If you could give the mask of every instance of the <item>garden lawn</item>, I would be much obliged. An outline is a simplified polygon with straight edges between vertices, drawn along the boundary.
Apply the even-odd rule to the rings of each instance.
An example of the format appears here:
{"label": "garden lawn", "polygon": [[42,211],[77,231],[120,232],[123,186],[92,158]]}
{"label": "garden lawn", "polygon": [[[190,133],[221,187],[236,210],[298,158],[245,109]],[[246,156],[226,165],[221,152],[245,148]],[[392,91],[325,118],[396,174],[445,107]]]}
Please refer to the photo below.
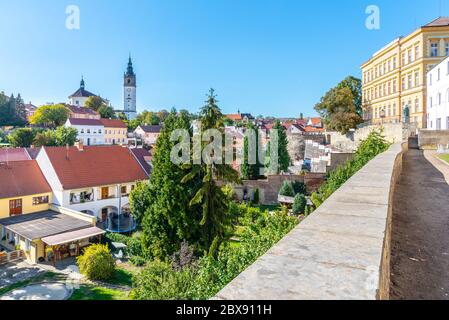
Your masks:
{"label": "garden lawn", "polygon": [[116,268],[110,280],[103,281],[110,284],[132,287],[132,280],[133,274],[130,272],[121,268]]}
{"label": "garden lawn", "polygon": [[438,156],[439,158],[443,160],[449,164],[449,154],[442,154]]}
{"label": "garden lawn", "polygon": [[129,300],[129,292],[125,291],[107,288],[98,286],[90,285],[81,285],[80,288],[74,290],[72,295],[69,300]]}

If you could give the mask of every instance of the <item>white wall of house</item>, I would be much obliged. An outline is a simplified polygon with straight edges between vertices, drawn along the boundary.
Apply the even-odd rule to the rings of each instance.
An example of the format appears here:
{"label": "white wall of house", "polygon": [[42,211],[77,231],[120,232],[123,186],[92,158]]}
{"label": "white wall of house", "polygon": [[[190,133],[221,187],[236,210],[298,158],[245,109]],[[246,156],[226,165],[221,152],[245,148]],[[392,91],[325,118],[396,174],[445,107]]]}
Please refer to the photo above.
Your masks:
{"label": "white wall of house", "polygon": [[144,143],[144,144],[151,145],[156,144],[158,138],[160,134],[161,133],[153,132],[149,132],[151,133],[146,132],[139,126],[135,129],[134,133],[137,137],[141,138]]}
{"label": "white wall of house", "polygon": [[446,59],[429,71],[427,75],[427,129],[432,130],[449,130],[449,58]]}
{"label": "white wall of house", "polygon": [[101,145],[105,144],[104,137],[104,126],[88,125],[75,125],[71,124],[69,118],[64,126],[68,127],[72,127],[78,130],[77,139],[85,145]]}
{"label": "white wall of house", "polygon": [[69,97],[69,104],[82,107],[85,107],[85,104],[88,98],[89,97]]}
{"label": "white wall of house", "polygon": [[36,158],[36,160],[42,172],[51,188],[53,192],[53,203],[57,205],[61,206],[63,202],[63,188],[55,171],[49,159],[44,147],[43,147]]}
{"label": "white wall of house", "polygon": [[[63,197],[62,206],[77,211],[90,213],[95,216],[100,220],[102,219],[102,211],[104,208],[108,208],[112,211],[118,212],[120,207],[122,208],[129,205],[129,194],[131,191],[131,187],[136,183],[125,183],[125,184],[82,188],[73,190],[65,190],[63,193]],[[108,188],[109,198],[102,199],[102,188]],[[85,192],[92,195],[90,199],[82,201],[80,195]],[[126,187],[126,194],[119,193],[119,187]],[[120,199],[119,195],[123,195]],[[73,193],[74,197],[71,196]]]}

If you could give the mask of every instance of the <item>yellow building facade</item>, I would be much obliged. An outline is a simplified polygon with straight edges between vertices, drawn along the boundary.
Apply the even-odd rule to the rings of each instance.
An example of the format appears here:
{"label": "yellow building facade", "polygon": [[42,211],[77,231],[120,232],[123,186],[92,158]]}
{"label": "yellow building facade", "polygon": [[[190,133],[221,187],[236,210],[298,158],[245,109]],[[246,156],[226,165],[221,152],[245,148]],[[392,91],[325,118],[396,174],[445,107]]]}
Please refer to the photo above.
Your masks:
{"label": "yellow building facade", "polygon": [[51,202],[53,201],[52,196],[52,192],[46,193],[9,198],[0,199],[0,219],[9,217],[14,214],[10,214],[15,210],[22,212],[19,214],[27,214],[49,210]]}
{"label": "yellow building facade", "polygon": [[110,119],[100,119],[104,126],[104,140],[105,144],[116,145],[125,145],[128,143],[127,138],[127,126],[122,120]]}
{"label": "yellow building facade", "polygon": [[407,120],[416,124],[418,128],[426,128],[427,97],[426,92],[426,75],[429,70],[449,55],[449,18],[439,18],[418,29],[407,36],[396,39],[374,54],[371,59],[361,65],[362,73],[363,114],[365,122],[374,124],[391,123],[396,123]]}

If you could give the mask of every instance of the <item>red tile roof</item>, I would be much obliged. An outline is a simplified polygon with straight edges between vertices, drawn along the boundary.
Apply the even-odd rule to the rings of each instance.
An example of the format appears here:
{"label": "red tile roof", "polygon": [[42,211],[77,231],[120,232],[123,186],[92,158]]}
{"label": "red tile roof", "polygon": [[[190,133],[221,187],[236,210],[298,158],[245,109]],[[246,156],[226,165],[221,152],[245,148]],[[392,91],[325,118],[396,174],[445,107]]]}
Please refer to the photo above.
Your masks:
{"label": "red tile roof", "polygon": [[321,125],[322,121],[320,117],[313,117],[315,118],[310,118],[310,120],[313,126],[316,126]]}
{"label": "red tile roof", "polygon": [[141,125],[140,128],[146,133],[160,133],[162,129],[162,125]]}
{"label": "red tile roof", "polygon": [[78,114],[84,114],[95,115],[99,115],[99,113],[94,110],[91,109],[86,107],[82,107],[71,105],[66,104],[66,106],[70,111],[71,113]]}
{"label": "red tile roof", "polygon": [[92,119],[76,118],[70,118],[68,121],[73,125],[92,126],[103,126],[103,124],[100,120],[96,119]]}
{"label": "red tile roof", "polygon": [[34,160],[29,160],[25,161],[17,161],[6,164],[0,164],[0,199],[18,197],[38,194],[47,193],[52,191],[40,169],[36,161]]}
{"label": "red tile roof", "polygon": [[15,161],[31,160],[31,158],[25,148],[0,148],[0,162]]}
{"label": "red tile roof", "polygon": [[449,17],[440,17],[423,26],[424,27],[432,27],[449,26]]}
{"label": "red tile roof", "polygon": [[104,127],[113,128],[127,128],[127,126],[124,121],[116,119],[109,119],[101,118],[100,120],[104,126]]}
{"label": "red tile roof", "polygon": [[310,133],[315,132],[323,132],[326,130],[323,128],[319,128],[311,126],[307,126],[304,128],[306,132]]}
{"label": "red tile roof", "polygon": [[63,186],[64,190],[115,184],[122,183],[126,183],[148,179],[146,174],[129,149],[121,146],[84,146],[82,152],[76,147],[42,147],[47,154],[54,169],[60,181]]}
{"label": "red tile roof", "polygon": [[228,114],[224,116],[229,119],[234,121],[238,121],[242,120],[242,118],[241,114]]}
{"label": "red tile roof", "polygon": [[147,162],[150,161],[151,163],[152,158],[152,154],[147,150],[143,148],[131,148],[130,150],[133,154],[142,167],[148,175],[151,173],[151,167],[149,163]]}

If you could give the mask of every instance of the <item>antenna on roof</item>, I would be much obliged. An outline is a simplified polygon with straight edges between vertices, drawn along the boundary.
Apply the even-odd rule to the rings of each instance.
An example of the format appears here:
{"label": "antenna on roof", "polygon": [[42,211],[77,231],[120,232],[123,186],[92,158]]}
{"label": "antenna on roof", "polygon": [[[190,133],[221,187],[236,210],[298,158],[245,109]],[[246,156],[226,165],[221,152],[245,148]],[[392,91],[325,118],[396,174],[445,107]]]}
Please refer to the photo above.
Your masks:
{"label": "antenna on roof", "polygon": [[440,0],[439,3],[439,17],[442,17],[442,0]]}

